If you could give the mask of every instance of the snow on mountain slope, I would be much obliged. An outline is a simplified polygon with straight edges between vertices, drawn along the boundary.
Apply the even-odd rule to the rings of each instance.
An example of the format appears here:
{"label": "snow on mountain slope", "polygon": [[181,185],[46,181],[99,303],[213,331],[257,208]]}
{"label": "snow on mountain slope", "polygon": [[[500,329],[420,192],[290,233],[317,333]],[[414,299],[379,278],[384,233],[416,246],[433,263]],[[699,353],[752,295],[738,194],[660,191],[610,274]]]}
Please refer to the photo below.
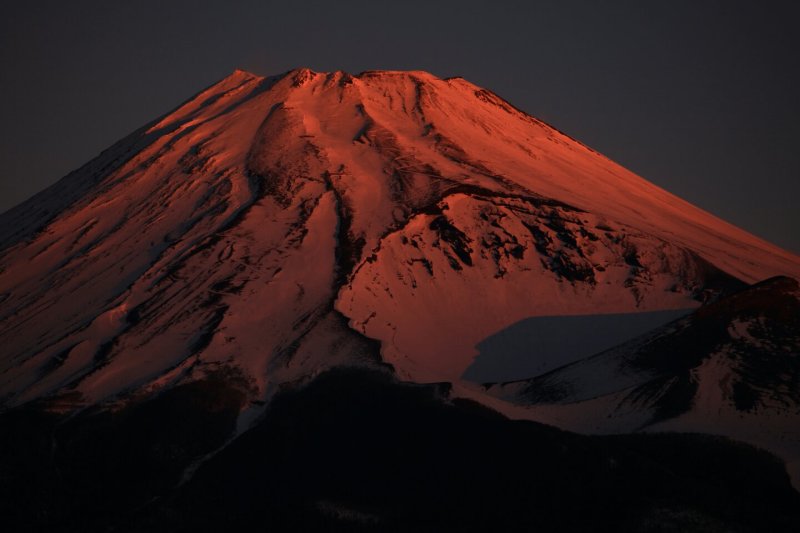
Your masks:
{"label": "snow on mountain slope", "polygon": [[530,405],[527,417],[547,421],[575,431],[610,433],[637,431],[694,431],[726,435],[768,449],[786,460],[796,486],[800,486],[800,321],[800,286],[794,279],[779,277],[770,279],[696,310],[693,314],[605,352],[528,380],[488,386],[489,393],[518,405]]}
{"label": "snow on mountain slope", "polygon": [[338,364],[377,364],[379,355],[405,377],[419,381],[458,380],[476,352],[474,346],[489,334],[528,316],[687,308],[749,282],[779,274],[800,276],[800,260],[674,197],[484,90],[461,79],[442,80],[423,72],[318,73],[302,69],[266,79],[239,70],[124,140],[50,188],[0,217],[0,398],[7,407],[52,394],[73,398],[78,406],[161,389],[223,366],[237,369],[250,398],[261,403],[283,382],[301,379]]}
{"label": "snow on mountain slope", "polygon": [[479,354],[461,378],[476,383],[492,383],[513,381],[539,375],[614,347],[688,314],[694,310],[668,310],[662,311],[607,314],[532,317],[518,322],[484,339],[477,347]]}
{"label": "snow on mountain slope", "polygon": [[737,281],[714,268],[692,252],[624,226],[563,205],[551,205],[531,199],[457,193],[451,195],[431,209],[412,218],[406,226],[382,239],[380,248],[359,267],[349,283],[342,289],[337,305],[344,314],[353,318],[351,324],[368,336],[384,340],[383,357],[410,380],[457,381],[476,355],[476,345],[490,334],[530,316],[590,314],[694,307],[705,291],[721,291],[737,285]]}

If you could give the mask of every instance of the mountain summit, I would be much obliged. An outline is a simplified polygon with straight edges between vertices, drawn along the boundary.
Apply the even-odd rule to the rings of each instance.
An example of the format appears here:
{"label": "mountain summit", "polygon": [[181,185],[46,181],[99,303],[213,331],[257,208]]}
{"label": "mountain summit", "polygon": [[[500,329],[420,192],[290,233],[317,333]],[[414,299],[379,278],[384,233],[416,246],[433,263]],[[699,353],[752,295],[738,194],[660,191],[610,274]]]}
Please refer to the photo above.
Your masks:
{"label": "mountain summit", "polygon": [[2,217],[0,341],[5,348],[0,377],[0,396],[8,406],[65,390],[89,404],[140,391],[163,387],[220,365],[229,365],[247,377],[253,399],[262,402],[273,384],[311,374],[345,360],[380,357],[405,378],[417,381],[457,381],[473,358],[478,341],[512,323],[531,316],[590,314],[689,308],[736,286],[776,275],[800,276],[799,258],[730,225],[664,191],[487,91],[460,78],[440,79],[423,72],[320,73],[299,69],[268,79],[239,70],[102,153],[99,157]]}
{"label": "mountain summit", "polygon": [[[153,447],[155,470],[185,481],[205,459],[263,419],[278,393],[309,383],[327,369],[356,367],[418,384],[439,383],[436,395],[471,398],[513,417],[537,419],[583,430],[616,431],[594,420],[604,393],[613,423],[625,419],[625,431],[641,429],[635,421],[688,413],[694,397],[744,404],[752,420],[758,408],[781,405],[782,428],[796,419],[795,358],[763,367],[776,350],[795,351],[796,320],[779,309],[797,309],[796,283],[785,277],[763,289],[747,288],[774,275],[800,278],[800,259],[677,198],[490,92],[459,78],[441,79],[424,72],[369,71],[356,75],[298,69],[270,78],[239,70],[107,149],[93,160],[0,218],[0,413],[23,433],[36,424],[14,422],[20,409],[35,409],[51,424],[70,422],[61,441],[71,465],[90,458],[80,444],[85,426],[116,432],[115,412],[136,434],[178,439]],[[510,384],[482,385],[464,377],[484,339],[528,319],[636,315],[668,311],[686,315],[696,313],[620,349],[544,376],[516,375]],[[718,394],[708,360],[736,375],[734,394]],[[678,357],[684,344],[702,336],[707,352]],[[676,412],[654,386],[685,393]],[[775,437],[773,452],[799,458],[798,447]],[[629,394],[628,385],[649,391],[644,405]],[[55,428],[51,442],[33,439],[42,450],[58,450]],[[602,375],[581,373],[586,368],[613,374],[614,384],[601,383]],[[198,430],[187,412],[199,410],[208,416]],[[181,452],[164,464],[160,453],[171,445]],[[787,378],[764,376],[765,368],[787,369]],[[162,418],[172,421],[159,431],[141,429]],[[769,332],[784,331],[784,341],[767,346]],[[748,301],[747,314],[732,315],[727,308]],[[727,360],[721,342],[737,350],[735,363]],[[776,317],[767,329],[758,325],[763,313]],[[335,504],[323,502],[320,512],[341,513]],[[526,347],[522,356],[535,359],[546,355]],[[763,387],[778,380],[780,387],[772,396]],[[612,417],[616,405],[625,406],[625,417]]]}

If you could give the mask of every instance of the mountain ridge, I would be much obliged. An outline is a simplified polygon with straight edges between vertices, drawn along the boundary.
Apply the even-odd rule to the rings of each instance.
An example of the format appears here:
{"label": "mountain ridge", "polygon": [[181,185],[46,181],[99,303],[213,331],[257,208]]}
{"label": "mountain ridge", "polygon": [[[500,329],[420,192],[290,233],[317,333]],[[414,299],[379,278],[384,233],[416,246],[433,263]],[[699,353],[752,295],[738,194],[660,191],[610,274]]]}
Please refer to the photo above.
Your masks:
{"label": "mountain ridge", "polygon": [[[784,459],[795,460],[798,451],[781,431],[797,414],[781,411],[780,418],[736,411],[727,427],[714,427],[713,417],[695,417],[683,391],[694,390],[705,408],[723,413],[726,403],[711,393],[736,381],[739,405],[795,400],[783,377],[762,379],[773,368],[792,371],[796,356],[791,317],[770,318],[772,300],[754,298],[743,320],[724,306],[771,286],[776,301],[795,301],[800,258],[729,224],[659,188],[489,92],[460,78],[441,79],[418,71],[315,72],[299,69],[264,78],[238,70],[126,137],[49,188],[0,217],[0,421],[22,436],[0,441],[11,458],[32,442],[28,463],[44,480],[60,469],[92,464],[96,451],[110,466],[128,454],[145,467],[99,468],[84,488],[94,495],[118,472],[136,484],[110,502],[125,508],[123,498],[180,493],[196,472],[215,472],[213,464],[242,466],[234,449],[258,449],[266,427],[278,420],[277,450],[302,432],[287,422],[295,411],[309,417],[308,399],[330,406],[338,394],[348,406],[366,403],[350,387],[362,388],[405,421],[424,411],[429,430],[440,420],[464,430],[468,419],[509,434],[548,435],[558,445],[576,441],[594,451],[589,464],[576,452],[565,464],[611,475],[598,486],[615,483],[615,446],[631,467],[619,479],[626,483],[676,465],[688,476],[657,497],[684,510],[683,487],[717,487],[714,476],[724,471],[739,479],[730,465],[740,455],[754,467],[741,479],[760,480],[788,503],[794,496],[777,460],[738,445],[692,437],[585,438],[539,427],[530,420],[591,433],[649,429],[719,433],[764,446]],[[614,348],[542,376],[517,376],[509,384],[484,387],[465,378],[483,340],[528,318],[616,315],[680,310],[694,313]],[[535,400],[548,391],[547,379],[567,375],[550,389],[579,390],[566,373],[595,363],[612,369],[627,348],[650,362],[624,375],[642,393],[623,405],[630,411],[601,420],[582,398],[563,398],[567,413]],[[288,500],[332,515],[360,508],[313,498],[313,491]],[[693,446],[712,454],[716,448],[728,457],[695,481]],[[718,507],[724,499],[715,493],[705,500],[702,519],[730,522],[739,515]],[[371,419],[347,406],[333,413],[344,423]],[[68,516],[87,502],[77,497],[52,512]],[[654,511],[645,500],[642,517],[613,512],[617,520],[651,519]],[[337,423],[325,420],[306,437],[312,443]],[[684,443],[680,457],[663,459],[669,441]],[[419,457],[439,457],[440,450],[416,442]],[[719,380],[715,369],[734,368],[743,378]],[[148,501],[150,511],[170,515],[169,503]],[[786,505],[774,504],[783,514],[775,523],[796,521]],[[60,488],[60,482],[27,487],[35,494]],[[771,439],[755,442],[751,435],[764,429]],[[740,350],[726,360],[719,346]],[[572,484],[555,481],[564,495]],[[749,488],[734,491],[745,502]],[[612,379],[601,385],[619,393]],[[21,470],[5,465],[18,481]],[[771,465],[763,477],[756,465]],[[191,436],[208,426],[201,440]]]}
{"label": "mountain ridge", "polygon": [[794,278],[776,277],[752,285],[699,308],[693,313],[605,351],[525,380],[485,385],[488,391],[517,405],[530,405],[530,416],[575,431],[605,433],[644,431],[701,431],[729,436],[772,451],[785,459],[795,487],[800,486],[800,435],[797,431],[800,403],[797,384],[800,377],[800,286]]}
{"label": "mountain ridge", "polygon": [[[319,73],[298,68],[277,77],[262,77],[238,70],[144,127],[36,197],[1,216],[3,229],[0,330],[10,354],[0,376],[0,390],[13,396],[30,387],[39,392],[112,375],[120,376],[89,387],[103,398],[156,379],[160,372],[213,351],[212,361],[244,361],[263,395],[266,389],[264,360],[254,356],[265,345],[277,358],[333,313],[343,314],[359,336],[382,342],[381,357],[410,380],[458,380],[480,339],[515,320],[539,314],[675,309],[695,306],[717,290],[709,280],[728,277],[746,280],[800,271],[800,260],[695,208],[657,188],[479,87],[460,79],[442,80],[424,72]],[[119,356],[155,342],[173,346],[179,357]],[[274,322],[271,333],[256,343],[255,324]],[[175,316],[165,304],[179,302],[186,311]],[[141,338],[125,349],[125,341],[137,330]],[[121,368],[97,373],[96,365]],[[475,312],[476,301],[492,313]],[[407,313],[424,302],[424,313]],[[656,221],[673,221],[654,231]],[[181,285],[192,278],[198,286]]]}
{"label": "mountain ridge", "polygon": [[[393,76],[421,76],[429,80],[448,82],[456,81],[476,90],[488,94],[510,113],[509,108],[517,113],[549,128],[618,166],[619,164],[553,126],[523,111],[496,94],[471,83],[459,76],[442,79],[424,71],[367,70],[354,75],[341,71],[326,73],[318,73],[306,67],[299,67],[275,76],[264,76],[239,68],[235,69],[230,75],[214,83],[150,123],[138,129],[118,143],[104,151],[86,165],[69,173],[67,177],[76,174],[89,165],[100,163],[106,154],[113,151],[114,147],[142,132],[152,133],[155,126],[164,124],[168,117],[174,119],[180,116],[179,111],[185,113],[196,106],[192,104],[207,104],[208,102],[197,102],[202,97],[214,91],[224,93],[237,88],[237,84],[246,84],[256,82],[266,84],[260,88],[267,91],[274,82],[291,77],[295,79],[295,83],[301,83],[299,80],[318,75],[341,77],[345,79],[384,75]],[[4,218],[23,207],[30,208],[37,198],[41,201],[41,194],[56,187],[57,183],[42,192],[1,214]],[[0,234],[0,240],[4,249],[8,247],[8,238]],[[710,213],[703,212],[715,219],[720,220]],[[764,242],[772,249],[777,246]],[[131,149],[136,153],[138,146]],[[762,241],[763,239],[753,236],[757,240]],[[692,209],[703,211],[693,206]],[[673,197],[681,202],[686,203],[678,198]],[[797,257],[788,252],[790,256]]]}

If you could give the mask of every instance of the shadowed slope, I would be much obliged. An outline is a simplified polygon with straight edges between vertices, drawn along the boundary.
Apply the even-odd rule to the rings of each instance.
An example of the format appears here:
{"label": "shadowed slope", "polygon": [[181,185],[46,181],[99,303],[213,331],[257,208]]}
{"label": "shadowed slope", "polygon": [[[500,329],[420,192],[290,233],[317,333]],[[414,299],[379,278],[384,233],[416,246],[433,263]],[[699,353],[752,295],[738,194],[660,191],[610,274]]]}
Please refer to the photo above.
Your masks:
{"label": "shadowed slope", "polygon": [[530,422],[514,422],[468,401],[446,402],[447,387],[399,384],[385,375],[342,369],[324,374],[309,385],[280,393],[254,428],[202,465],[189,482],[176,487],[181,467],[198,457],[231,429],[231,416],[242,397],[230,380],[209,379],[131,406],[117,413],[83,414],[69,420],[49,421],[30,407],[0,416],[1,467],[10,490],[0,500],[6,524],[58,531],[195,531],[274,529],[282,531],[613,531],[794,531],[798,526],[798,495],[791,490],[781,464],[764,452],[718,438],[689,435],[582,437]]}
{"label": "shadowed slope", "polygon": [[645,429],[705,432],[730,436],[769,449],[786,460],[796,485],[800,487],[800,388],[800,289],[796,280],[777,276],[700,308],[692,314],[605,352],[527,380],[489,386],[489,392],[518,404],[531,405],[530,416],[578,431],[617,432]]}

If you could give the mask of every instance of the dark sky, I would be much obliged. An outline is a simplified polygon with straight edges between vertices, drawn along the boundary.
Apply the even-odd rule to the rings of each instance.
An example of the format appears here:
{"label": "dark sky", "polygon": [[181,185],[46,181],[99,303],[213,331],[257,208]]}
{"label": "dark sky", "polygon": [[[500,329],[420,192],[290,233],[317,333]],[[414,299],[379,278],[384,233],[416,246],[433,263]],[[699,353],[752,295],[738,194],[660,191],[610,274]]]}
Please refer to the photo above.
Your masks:
{"label": "dark sky", "polygon": [[653,182],[722,217],[795,252],[800,252],[800,45],[800,13],[793,2],[681,1],[657,2],[635,1],[450,2],[418,1],[189,2],[139,1],[4,2],[0,19],[0,209],[8,209],[95,156],[109,145],[238,67],[261,74],[274,74],[305,65],[315,70],[422,69],[443,77],[459,75],[493,90],[521,108],[600,151]]}

